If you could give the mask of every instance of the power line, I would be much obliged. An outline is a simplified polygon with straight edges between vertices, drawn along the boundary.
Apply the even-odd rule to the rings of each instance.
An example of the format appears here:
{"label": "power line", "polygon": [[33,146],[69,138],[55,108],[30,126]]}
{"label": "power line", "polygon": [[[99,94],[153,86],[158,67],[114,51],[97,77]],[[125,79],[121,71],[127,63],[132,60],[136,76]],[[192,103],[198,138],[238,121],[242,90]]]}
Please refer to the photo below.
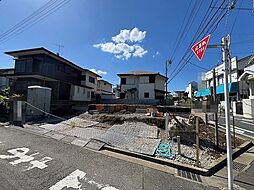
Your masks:
{"label": "power line", "polygon": [[69,2],[71,1],[69,0],[64,0],[60,1],[56,0],[51,0],[42,7],[20,22],[3,34],[1,35],[0,40],[0,44],[2,44],[7,41],[11,39],[20,34],[26,30],[39,22],[48,16],[55,12]]}
{"label": "power line", "polygon": [[[210,10],[209,14],[205,17],[204,18],[200,24],[198,29],[196,33],[192,39],[191,43],[190,43],[188,48],[185,53],[182,57],[174,71],[175,73],[169,82],[178,75],[185,66],[186,64],[186,60],[185,63],[183,62],[186,56],[188,55],[188,58],[186,59],[190,60],[193,56],[193,54],[190,54],[190,48],[192,45],[193,41],[200,37],[202,33],[204,33],[201,37],[205,36],[211,29],[214,30],[209,32],[213,32],[218,24],[225,15],[226,12],[227,14],[227,11],[223,11],[223,10],[219,12],[219,9],[217,9],[213,15],[210,17],[210,15],[212,13],[211,10]],[[220,4],[220,7],[224,6],[225,2],[225,0]],[[209,17],[211,18],[209,20],[207,23],[206,21]],[[223,13],[221,12],[225,12],[221,17],[219,16]],[[210,9],[211,6],[211,3],[210,5],[208,9]],[[217,3],[216,1],[215,5]],[[201,29],[201,33],[200,31]],[[189,52],[189,56],[188,54]],[[208,10],[207,11],[208,13]]]}
{"label": "power line", "polygon": [[202,0],[198,2],[198,0],[196,0],[195,3],[190,12],[190,16],[188,18],[187,23],[186,23],[184,28],[177,43],[175,50],[172,55],[171,60],[173,60],[177,49],[178,48],[182,45],[183,41],[185,40],[188,33],[187,31],[189,30],[192,25],[203,2]]}
{"label": "power line", "polygon": [[[222,10],[219,15],[216,15],[216,13],[217,13],[219,9],[217,9],[217,10],[210,20],[209,21],[206,26],[208,26],[210,27],[206,30],[206,32],[204,32],[205,30],[206,27],[204,28],[203,29],[201,33],[200,34],[204,33],[204,35],[208,33],[210,29],[211,30],[213,31],[210,31],[210,33],[214,32],[214,31],[217,27],[220,22],[224,17],[227,13],[227,12],[231,10],[232,9],[226,9],[226,13],[225,11],[224,15]],[[185,60],[185,65],[183,62],[186,56],[190,50],[187,49],[186,52],[180,61],[178,67],[181,64],[180,68],[179,68],[169,82],[171,82],[181,71],[187,64]],[[188,56],[187,60],[189,61],[193,56],[193,54],[192,54]],[[225,1],[224,0],[220,6],[221,8],[224,5]],[[213,22],[212,23],[212,24],[209,23]],[[215,18],[214,20],[212,19]],[[199,35],[197,35],[199,36],[201,35]],[[229,4],[228,5],[229,7]],[[220,16],[221,15],[223,16]]]}
{"label": "power line", "polygon": [[192,65],[205,71],[211,71],[208,69],[195,64],[188,60],[183,59],[185,60],[185,61]]}
{"label": "power line", "polygon": [[[233,33],[234,27],[236,23],[237,19],[239,15],[240,9],[238,9],[238,11],[233,23],[232,26],[230,33],[231,35]],[[240,7],[241,8],[243,1],[244,0],[241,0]]]}

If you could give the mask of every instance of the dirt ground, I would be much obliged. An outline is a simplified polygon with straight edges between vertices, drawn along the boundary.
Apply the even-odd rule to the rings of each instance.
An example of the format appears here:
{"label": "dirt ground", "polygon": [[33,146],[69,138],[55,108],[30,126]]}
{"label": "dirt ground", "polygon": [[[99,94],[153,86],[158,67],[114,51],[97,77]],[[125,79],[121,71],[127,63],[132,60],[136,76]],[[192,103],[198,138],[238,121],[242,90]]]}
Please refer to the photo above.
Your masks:
{"label": "dirt ground", "polygon": [[[144,114],[127,113],[123,114],[122,113],[108,114],[95,114],[83,113],[78,117],[85,119],[92,120],[100,123],[95,126],[100,128],[107,129],[116,124],[123,124],[127,122],[141,122],[158,127],[158,138],[170,142],[172,138],[179,135],[181,139],[181,155],[177,155],[177,147],[176,143],[172,143],[173,145],[173,150],[176,154],[175,161],[186,164],[195,165],[196,163],[196,129],[195,124],[190,124],[190,120],[186,117],[171,117],[171,128],[168,140],[165,130],[165,119],[163,118],[153,117],[147,116]],[[219,147],[215,147],[214,141],[215,137],[215,131],[213,127],[206,125],[201,119],[199,127],[200,133],[199,132],[200,144],[200,167],[205,167],[218,158],[225,154],[226,146],[226,136],[223,131],[219,131]],[[235,142],[236,147],[242,144],[245,141],[236,137],[234,142],[233,138],[231,143]]]}

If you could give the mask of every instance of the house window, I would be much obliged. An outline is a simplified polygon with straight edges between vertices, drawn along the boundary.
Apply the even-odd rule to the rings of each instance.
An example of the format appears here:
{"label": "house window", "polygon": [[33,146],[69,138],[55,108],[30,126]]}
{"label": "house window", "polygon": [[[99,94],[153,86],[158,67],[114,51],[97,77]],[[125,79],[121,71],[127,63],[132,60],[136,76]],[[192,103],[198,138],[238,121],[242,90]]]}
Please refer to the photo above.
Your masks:
{"label": "house window", "polygon": [[82,75],[81,78],[82,81],[86,81],[86,75]]}
{"label": "house window", "polygon": [[58,63],[58,70],[64,72],[65,70],[65,65],[61,63]]}
{"label": "house window", "polygon": [[149,98],[149,92],[145,92],[144,94],[144,98]]}
{"label": "house window", "polygon": [[238,76],[240,77],[244,72],[244,70],[238,70]]}
{"label": "house window", "polygon": [[85,88],[83,88],[83,94],[85,94]]}
{"label": "house window", "polygon": [[149,75],[149,83],[155,83],[155,75],[151,75],[150,77]]}
{"label": "house window", "polygon": [[80,91],[80,88],[78,86],[77,88],[77,93],[81,92]]}
{"label": "house window", "polygon": [[89,77],[89,82],[94,84],[95,82],[95,78],[94,78],[90,76]]}
{"label": "house window", "polygon": [[90,91],[87,91],[87,98],[90,99]]}
{"label": "house window", "polygon": [[106,85],[105,81],[104,84],[105,85]]}
{"label": "house window", "polygon": [[126,78],[121,78],[121,84],[124,84],[125,86],[126,82]]}
{"label": "house window", "polygon": [[28,73],[32,72],[32,65],[33,59],[31,58],[27,58],[23,59],[20,59],[16,60],[15,67],[15,73]]}

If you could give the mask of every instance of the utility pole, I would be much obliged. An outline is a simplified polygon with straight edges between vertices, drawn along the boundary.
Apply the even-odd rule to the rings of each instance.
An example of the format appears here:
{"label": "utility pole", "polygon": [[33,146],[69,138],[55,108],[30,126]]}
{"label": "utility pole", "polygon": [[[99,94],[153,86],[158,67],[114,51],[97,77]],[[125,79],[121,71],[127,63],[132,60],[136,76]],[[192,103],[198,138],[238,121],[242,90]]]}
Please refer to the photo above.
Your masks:
{"label": "utility pole", "polygon": [[227,154],[227,160],[228,180],[228,189],[231,190],[233,189],[233,178],[232,159],[232,149],[231,140],[230,121],[230,110],[229,99],[228,80],[228,75],[230,63],[229,51],[230,41],[230,37],[228,34],[226,37],[222,38],[222,50],[223,54],[224,72],[224,86],[225,106],[225,118],[226,128]]}
{"label": "utility pole", "polygon": [[200,163],[199,158],[199,148],[200,150],[199,141],[199,119],[200,118],[196,117],[196,166],[199,167],[199,161]]}
{"label": "utility pole", "polygon": [[165,98],[166,96],[166,100],[167,102],[168,92],[168,67],[170,63],[171,65],[172,61],[170,60],[166,60],[165,65],[165,76],[167,77],[166,82],[166,94]]}
{"label": "utility pole", "polygon": [[57,55],[60,55],[61,52],[64,47],[64,45],[58,44],[53,44],[58,47]]}
{"label": "utility pole", "polygon": [[228,80],[229,68],[231,64],[230,53],[229,48],[230,50],[230,37],[228,34],[227,36],[222,38],[222,43],[218,45],[209,45],[206,47],[211,48],[220,48],[222,49],[224,68],[224,87],[225,107],[225,114],[226,134],[227,154],[227,160],[228,180],[228,189],[231,190],[233,189],[233,177],[232,158],[232,144],[231,139],[230,120],[230,110],[229,99]]}
{"label": "utility pole", "polygon": [[214,113],[215,125],[215,146],[217,147],[219,146],[218,129],[218,116],[217,111],[218,107],[217,103],[216,94],[217,93],[216,88],[217,84],[216,86],[216,72],[214,67],[213,72],[213,102],[217,107]]}

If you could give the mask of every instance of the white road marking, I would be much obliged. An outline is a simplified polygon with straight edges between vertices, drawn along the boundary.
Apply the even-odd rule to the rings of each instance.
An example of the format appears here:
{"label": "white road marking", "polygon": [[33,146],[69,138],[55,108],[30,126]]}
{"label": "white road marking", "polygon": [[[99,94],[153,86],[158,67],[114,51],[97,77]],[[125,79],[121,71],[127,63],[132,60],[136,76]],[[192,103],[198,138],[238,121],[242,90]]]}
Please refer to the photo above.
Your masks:
{"label": "white road marking", "polygon": [[78,180],[83,179],[84,179],[84,178],[86,174],[85,172],[84,174],[84,172],[77,169],[78,170],[76,170],[69,175],[58,182],[56,184],[49,188],[51,190],[60,190],[66,187],[67,188],[72,188],[81,190],[81,185],[82,185],[80,181]]}
{"label": "white road marking", "polygon": [[[235,132],[238,133],[243,134],[244,132],[244,131],[237,129],[235,129]],[[233,132],[233,128],[231,128],[231,132]]]}
{"label": "white road marking", "polygon": [[39,154],[38,152],[30,155],[27,155],[28,151],[29,153],[29,148],[23,147],[24,148],[19,148],[13,149],[6,151],[13,155],[0,155],[0,159],[10,159],[17,158],[19,159],[9,162],[12,165],[17,165],[17,164],[29,162],[30,165],[28,166],[26,170],[30,170],[35,168],[42,169],[46,168],[47,167],[46,162],[50,161],[53,159],[49,157],[45,157],[38,161],[39,160],[34,160],[34,156]]}
{"label": "white road marking", "polygon": [[42,158],[42,159],[38,161],[38,160],[31,161],[30,164],[26,170],[28,171],[35,168],[43,169],[47,167],[48,167],[45,163],[50,161],[53,159],[50,157],[46,157]]}
{"label": "white road marking", "polygon": [[244,121],[252,123],[254,122],[254,120],[250,119],[242,118],[237,120],[242,121]]}
{"label": "white road marking", "polygon": [[239,122],[244,123],[249,125],[253,125],[254,127],[254,123],[252,122],[241,121]]}
{"label": "white road marking", "polygon": [[[242,135],[250,138],[254,139],[254,137],[246,134],[244,133],[242,133]],[[225,126],[219,125],[218,124],[219,127],[225,130]],[[236,133],[237,133],[237,132],[236,131]],[[226,135],[226,134],[225,133],[225,135]]]}
{"label": "white road marking", "polygon": [[[254,134],[254,131],[252,131],[238,127],[235,127],[235,128],[243,131],[246,132]],[[233,127],[233,126],[232,125],[232,127]]]}
{"label": "white road marking", "polygon": [[118,189],[109,185],[105,185],[98,183],[93,180],[90,180],[84,176],[86,176],[86,173],[78,169],[76,170],[61,180],[51,187],[50,186],[49,190],[61,190],[67,188],[71,188],[81,190],[83,189],[82,186],[83,183],[86,183],[94,186],[101,190],[118,190]]}

